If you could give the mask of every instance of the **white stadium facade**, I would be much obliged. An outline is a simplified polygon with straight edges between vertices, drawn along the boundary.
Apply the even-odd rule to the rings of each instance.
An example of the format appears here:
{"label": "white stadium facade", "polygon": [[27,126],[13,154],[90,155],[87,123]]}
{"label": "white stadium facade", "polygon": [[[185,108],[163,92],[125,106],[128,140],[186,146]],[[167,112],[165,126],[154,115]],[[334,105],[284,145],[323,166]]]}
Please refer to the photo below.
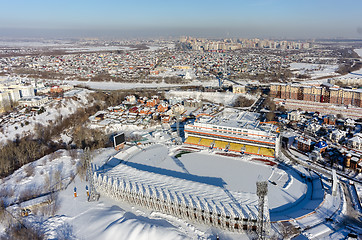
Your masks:
{"label": "white stadium facade", "polygon": [[250,112],[241,112],[215,117],[209,115],[201,116],[198,120],[191,124],[185,125],[185,143],[188,144],[218,149],[232,152],[236,152],[274,158],[276,157],[279,151],[280,141],[277,127],[271,123],[265,123],[257,121],[259,114]]}

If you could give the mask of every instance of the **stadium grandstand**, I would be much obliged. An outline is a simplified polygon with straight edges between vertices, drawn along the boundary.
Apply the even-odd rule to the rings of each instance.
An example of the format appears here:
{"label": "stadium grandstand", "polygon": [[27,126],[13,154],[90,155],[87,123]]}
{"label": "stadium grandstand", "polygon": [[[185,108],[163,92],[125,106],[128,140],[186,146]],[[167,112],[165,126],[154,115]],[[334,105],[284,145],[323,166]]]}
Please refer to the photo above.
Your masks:
{"label": "stadium grandstand", "polygon": [[188,144],[206,147],[227,151],[236,152],[274,158],[278,152],[279,148],[279,136],[277,126],[271,123],[265,123],[258,121],[260,115],[258,113],[248,112],[223,112],[222,114],[215,117],[209,116],[202,116],[195,121],[194,123],[185,125],[185,143]]}

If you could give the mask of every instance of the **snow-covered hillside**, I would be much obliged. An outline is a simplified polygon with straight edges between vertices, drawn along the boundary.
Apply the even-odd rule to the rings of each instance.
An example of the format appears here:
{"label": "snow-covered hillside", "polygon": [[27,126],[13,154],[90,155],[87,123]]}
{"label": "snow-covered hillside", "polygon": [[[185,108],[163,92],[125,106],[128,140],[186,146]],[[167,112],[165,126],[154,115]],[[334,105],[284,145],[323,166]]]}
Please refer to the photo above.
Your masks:
{"label": "snow-covered hillside", "polygon": [[[45,211],[35,210],[27,217],[20,217],[20,205],[25,208],[26,204],[12,206],[7,208],[16,218],[24,220],[24,224],[44,234],[46,239],[125,239],[129,240],[150,239],[213,239],[217,235],[229,239],[249,239],[246,235],[229,233],[199,225],[195,225],[172,216],[134,206],[127,203],[114,201],[102,195],[98,202],[87,202],[86,187],[88,183],[81,179],[77,174],[72,181],[82,151],[76,155],[65,150],[60,150],[56,153],[44,157],[19,169],[7,178],[1,180],[0,192],[8,194],[5,199],[7,204],[15,203],[28,189],[42,193],[48,192],[47,186],[57,184],[54,173],[60,170],[61,186],[65,188],[58,193],[58,210],[54,216],[49,216]],[[113,148],[99,150],[93,153],[94,163],[101,165],[116,153]],[[0,225],[0,236],[4,234],[7,226],[4,220]],[[36,204],[44,198],[38,198],[24,203]],[[32,175],[27,174],[29,166],[33,169]],[[74,187],[77,192],[77,198],[74,197]]]}
{"label": "snow-covered hillside", "polygon": [[[49,125],[53,122],[60,117],[65,118],[70,115],[76,112],[77,109],[87,107],[88,103],[88,96],[91,91],[86,89],[84,89],[77,94],[77,99],[70,98],[59,100],[61,101],[52,100],[44,106],[45,112],[38,114],[34,112],[31,114],[26,114],[21,112],[17,114],[11,114],[8,121],[4,124],[2,124],[2,130],[0,133],[0,143],[4,143],[8,140],[14,140],[17,136],[22,137],[30,133],[34,133],[34,129],[37,124],[41,124],[45,127]],[[66,136],[63,137],[67,140]]]}

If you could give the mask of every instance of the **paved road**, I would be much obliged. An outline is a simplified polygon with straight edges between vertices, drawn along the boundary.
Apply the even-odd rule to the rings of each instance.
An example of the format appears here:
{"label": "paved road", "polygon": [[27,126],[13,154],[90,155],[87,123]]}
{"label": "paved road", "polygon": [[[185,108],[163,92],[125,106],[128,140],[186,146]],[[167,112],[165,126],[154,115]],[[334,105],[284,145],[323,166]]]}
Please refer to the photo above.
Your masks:
{"label": "paved road", "polygon": [[362,216],[362,214],[353,207],[354,204],[353,203],[351,199],[351,194],[349,190],[348,191],[347,183],[346,183],[342,181],[341,182],[344,194],[346,199],[347,205],[346,204],[347,210],[347,211],[341,223],[342,224],[350,227],[360,234],[362,234],[362,221],[360,220]]}
{"label": "paved road", "polygon": [[265,98],[261,96],[260,97],[254,104],[251,108],[252,113],[253,112],[257,112],[261,109],[262,105],[265,100]]}
{"label": "paved road", "polygon": [[[284,149],[282,149],[282,151],[286,157],[287,157],[292,161],[297,163],[307,168],[315,171],[325,175],[331,178],[332,176],[331,169],[319,164],[308,161],[301,160],[288,151],[287,151]],[[345,178],[354,182],[356,182],[362,184],[362,181],[358,179],[351,177],[345,174],[340,172],[336,169],[336,174],[341,177]]]}
{"label": "paved road", "polygon": [[350,74],[360,76],[362,76],[362,74],[355,73],[351,72]]}
{"label": "paved road", "polygon": [[331,172],[324,169],[322,169],[302,160],[301,160],[297,158],[288,151],[287,151],[284,149],[282,149],[283,154],[292,161],[292,162],[297,163],[308,169],[309,169],[327,176],[331,178],[332,177],[332,173]]}
{"label": "paved road", "polygon": [[[353,233],[362,234],[362,213],[355,209],[353,203],[351,199],[351,192],[350,192],[346,182],[344,181],[340,181],[346,201],[346,213],[342,217],[342,221],[337,222],[333,225],[336,230],[345,228],[349,229]],[[282,148],[282,153],[292,161],[292,162],[300,164],[304,167],[312,170],[327,176],[331,178],[332,176],[331,171],[320,166],[314,166],[314,163],[309,163],[303,160],[301,160],[296,157],[289,152]],[[345,175],[337,173],[337,174],[345,178]]]}

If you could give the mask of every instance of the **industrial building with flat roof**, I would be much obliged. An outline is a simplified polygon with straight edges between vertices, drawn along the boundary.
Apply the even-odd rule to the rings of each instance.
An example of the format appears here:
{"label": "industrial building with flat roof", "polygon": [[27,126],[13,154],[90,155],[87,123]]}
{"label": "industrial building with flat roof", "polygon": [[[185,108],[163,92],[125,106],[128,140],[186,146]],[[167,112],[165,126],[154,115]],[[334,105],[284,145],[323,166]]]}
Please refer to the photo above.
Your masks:
{"label": "industrial building with flat roof", "polygon": [[234,152],[257,155],[267,157],[276,157],[279,150],[279,139],[278,128],[274,125],[270,123],[263,123],[257,120],[259,117],[259,113],[245,112],[235,112],[231,113],[225,113],[219,116],[204,116],[197,120],[191,124],[185,125],[185,143],[200,146],[208,147],[213,149],[217,149]]}

